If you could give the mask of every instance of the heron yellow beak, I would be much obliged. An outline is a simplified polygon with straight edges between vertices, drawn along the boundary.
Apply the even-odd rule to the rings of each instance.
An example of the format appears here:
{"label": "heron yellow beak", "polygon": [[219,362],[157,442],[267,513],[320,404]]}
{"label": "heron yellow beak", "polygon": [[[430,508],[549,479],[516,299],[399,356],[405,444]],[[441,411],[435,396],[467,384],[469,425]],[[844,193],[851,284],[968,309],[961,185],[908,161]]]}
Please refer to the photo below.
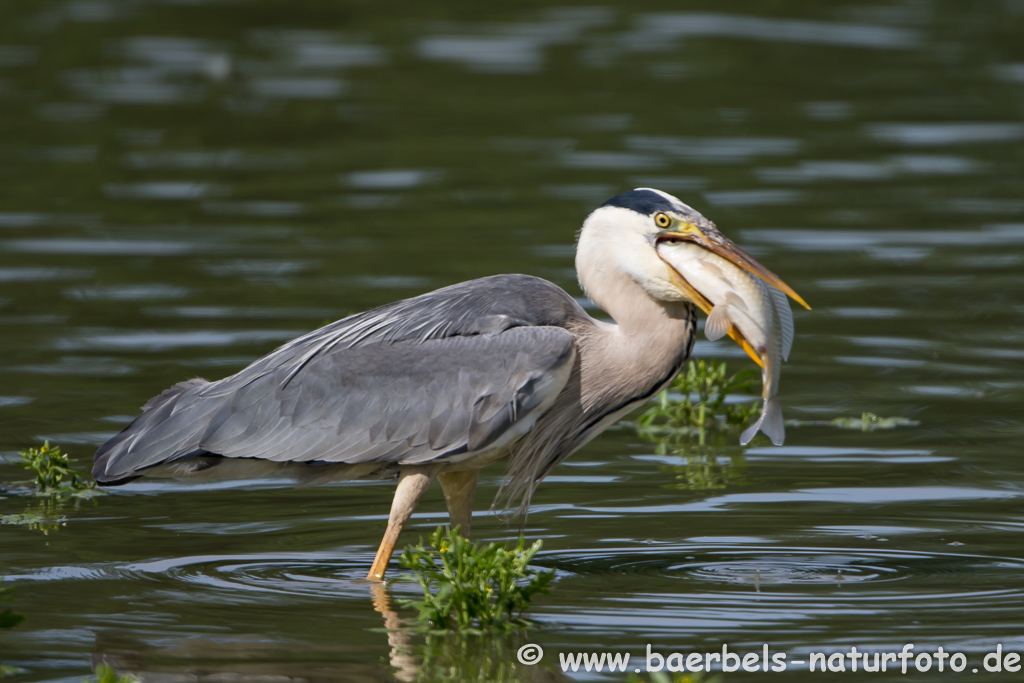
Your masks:
{"label": "heron yellow beak", "polygon": [[[779,289],[807,309],[812,309],[799,295],[778,276],[763,266],[726,237],[713,228],[705,229],[689,223],[680,223],[658,234],[656,238],[657,242],[676,240],[691,242],[718,255]],[[708,313],[712,307],[710,303],[673,271],[672,283],[692,297],[697,304]]]}

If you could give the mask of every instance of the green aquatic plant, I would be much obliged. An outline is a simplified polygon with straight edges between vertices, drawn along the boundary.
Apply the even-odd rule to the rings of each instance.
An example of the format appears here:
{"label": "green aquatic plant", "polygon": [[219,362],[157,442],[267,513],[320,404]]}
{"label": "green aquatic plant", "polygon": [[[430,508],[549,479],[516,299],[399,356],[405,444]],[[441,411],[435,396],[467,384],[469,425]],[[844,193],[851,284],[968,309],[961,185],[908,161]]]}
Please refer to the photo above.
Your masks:
{"label": "green aquatic plant", "polygon": [[[0,612],[0,629],[11,628],[16,626],[24,620],[25,616],[8,608]],[[24,670],[18,667],[8,665],[0,664],[0,678],[24,673]],[[0,601],[7,601],[11,600],[10,595],[3,595],[10,590],[0,586]]]}
{"label": "green aquatic plant", "polygon": [[729,432],[738,430],[759,413],[760,402],[727,402],[730,396],[755,393],[755,385],[759,375],[755,369],[745,369],[729,376],[725,362],[691,360],[669,387],[658,394],[653,403],[635,422],[638,433],[649,440],[660,441],[670,436],[695,437],[700,445],[706,444],[708,432]]}
{"label": "green aquatic plant", "polygon": [[[10,628],[17,625],[24,620],[25,616],[14,611],[9,608],[0,613],[0,628]],[[9,593],[10,589],[0,587],[0,601],[10,601],[12,598],[4,593]]]}
{"label": "green aquatic plant", "polygon": [[91,490],[95,487],[95,482],[87,480],[83,474],[71,466],[69,456],[61,451],[59,446],[52,446],[46,440],[41,448],[31,447],[19,452],[24,468],[34,474],[38,495],[60,495]]}
{"label": "green aquatic plant", "polygon": [[536,571],[528,565],[542,546],[540,539],[527,548],[523,536],[511,549],[504,543],[476,544],[459,535],[459,526],[452,530],[439,526],[429,539],[429,547],[421,543],[406,547],[398,564],[412,573],[400,576],[399,580],[416,581],[423,590],[423,598],[418,600],[401,600],[401,604],[416,608],[421,622],[436,630],[454,629],[472,632],[499,631],[525,627],[530,623],[522,616],[536,593],[548,591],[548,586],[554,575],[553,571]]}
{"label": "green aquatic plant", "polygon": [[883,417],[865,411],[860,417],[842,417],[829,420],[787,420],[785,424],[789,427],[822,426],[829,426],[841,429],[867,432],[872,431],[893,429],[903,426],[917,426],[921,422],[903,417]]}
{"label": "green aquatic plant", "polygon": [[96,668],[93,677],[89,678],[83,679],[83,683],[141,683],[141,679],[133,674],[124,674],[118,675],[113,668],[104,662],[99,664]]}
{"label": "green aquatic plant", "polygon": [[745,481],[746,464],[739,452],[726,456],[712,448],[726,446],[729,438],[754,418],[760,412],[760,401],[731,401],[736,394],[754,394],[758,373],[753,369],[745,369],[730,375],[725,362],[703,361],[689,361],[686,367],[634,423],[640,437],[655,443],[655,452],[660,455],[673,455],[683,459],[685,463],[663,465],[660,469],[672,475],[677,481],[667,487],[691,490],[706,490],[719,489]]}
{"label": "green aquatic plant", "polygon": [[34,479],[24,483],[34,484],[31,493],[37,501],[20,513],[11,513],[0,515],[0,524],[24,526],[31,530],[47,534],[58,529],[66,524],[67,518],[63,513],[71,502],[76,509],[83,499],[92,499],[102,493],[93,481],[72,466],[69,456],[61,451],[60,447],[45,441],[42,447],[30,447],[19,452],[19,464],[34,475]]}

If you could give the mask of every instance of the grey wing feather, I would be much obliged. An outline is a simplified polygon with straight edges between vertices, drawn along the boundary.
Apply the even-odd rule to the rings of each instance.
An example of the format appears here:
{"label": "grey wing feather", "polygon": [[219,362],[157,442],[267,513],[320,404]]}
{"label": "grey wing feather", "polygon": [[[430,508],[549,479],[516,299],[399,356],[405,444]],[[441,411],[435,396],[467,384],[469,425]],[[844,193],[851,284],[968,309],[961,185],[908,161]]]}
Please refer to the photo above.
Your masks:
{"label": "grey wing feather", "polygon": [[575,358],[574,341],[569,331],[554,325],[560,316],[577,314],[578,305],[555,285],[528,276],[498,276],[451,287],[352,317],[295,340],[233,376],[212,383],[196,379],[176,385],[148,403],[141,416],[97,452],[92,474],[100,483],[114,483],[132,478],[147,467],[208,454],[282,462],[379,463],[421,463],[485,449],[561,390],[567,373],[554,372]]}

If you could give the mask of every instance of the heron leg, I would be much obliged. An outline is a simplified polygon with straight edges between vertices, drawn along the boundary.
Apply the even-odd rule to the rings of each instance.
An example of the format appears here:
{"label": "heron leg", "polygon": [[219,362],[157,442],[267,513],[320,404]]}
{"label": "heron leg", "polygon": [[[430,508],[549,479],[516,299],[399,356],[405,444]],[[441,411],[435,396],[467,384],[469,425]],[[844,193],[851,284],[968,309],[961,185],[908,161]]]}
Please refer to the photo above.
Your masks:
{"label": "heron leg", "polygon": [[465,471],[440,473],[439,478],[449,512],[451,527],[461,526],[461,535],[465,538],[469,538],[475,490],[477,484],[479,469]]}
{"label": "heron leg", "polygon": [[408,521],[422,496],[437,475],[442,465],[424,465],[422,466],[405,466],[401,468],[398,482],[389,517],[388,526],[368,575],[366,579],[382,581],[404,523]]}

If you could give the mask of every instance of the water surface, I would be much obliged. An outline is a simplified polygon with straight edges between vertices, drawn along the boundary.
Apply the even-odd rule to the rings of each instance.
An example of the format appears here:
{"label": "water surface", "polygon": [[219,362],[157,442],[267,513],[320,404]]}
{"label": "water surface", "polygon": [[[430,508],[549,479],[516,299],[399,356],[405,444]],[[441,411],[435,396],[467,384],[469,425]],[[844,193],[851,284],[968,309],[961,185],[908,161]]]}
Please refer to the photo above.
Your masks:
{"label": "water surface", "polygon": [[[543,275],[581,297],[572,267],[573,234],[592,207],[624,189],[651,185],[680,195],[801,293],[815,309],[795,312],[797,339],[781,385],[787,418],[819,421],[871,412],[920,422],[892,431],[856,432],[821,426],[790,428],[785,447],[717,445],[700,464],[641,440],[628,427],[612,430],[575,455],[539,489],[525,530],[546,543],[537,563],[558,570],[553,593],[535,601],[539,629],[511,641],[437,645],[409,635],[412,659],[396,655],[363,577],[385,524],[390,484],[296,488],[278,479],[208,484],[138,483],[62,511],[67,525],[46,534],[17,524],[0,526],[0,573],[28,620],[0,637],[0,661],[24,668],[14,681],[77,681],[101,658],[153,680],[406,680],[419,658],[476,671],[486,651],[512,679],[561,675],[512,665],[519,642],[542,643],[549,661],[574,650],[642,653],[648,642],[665,652],[761,648],[791,653],[943,648],[968,654],[974,667],[995,646],[1024,651],[1024,471],[1019,459],[1024,395],[1024,6],[1020,2],[708,3],[486,7],[463,3],[175,2],[100,0],[39,1],[0,5],[0,452],[7,456],[48,438],[84,462],[155,393],[184,378],[226,376],[289,338],[344,315],[465,279],[508,271]],[[17,465],[0,463],[0,515],[36,510]],[[433,491],[412,520],[409,541],[447,519],[440,493]],[[482,539],[511,539],[518,526],[484,512],[474,526]],[[695,355],[747,365],[738,347],[698,340]],[[478,508],[485,509],[503,476],[501,466],[484,471]]]}

